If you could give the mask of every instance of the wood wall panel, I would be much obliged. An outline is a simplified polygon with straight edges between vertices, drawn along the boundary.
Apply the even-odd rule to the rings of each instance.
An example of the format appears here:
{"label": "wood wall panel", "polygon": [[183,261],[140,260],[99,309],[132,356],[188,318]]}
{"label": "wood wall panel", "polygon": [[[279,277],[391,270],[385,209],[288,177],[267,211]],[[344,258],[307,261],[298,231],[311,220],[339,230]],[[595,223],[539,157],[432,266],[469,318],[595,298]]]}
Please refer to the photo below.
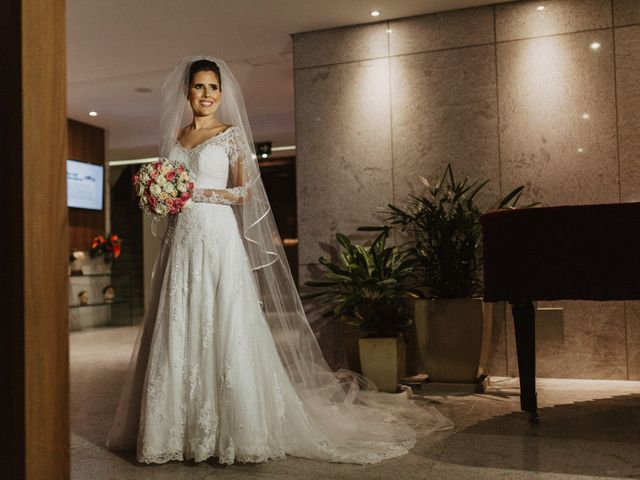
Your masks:
{"label": "wood wall panel", "polygon": [[[69,456],[69,388],[67,274],[67,257],[62,254],[67,243],[66,172],[66,56],[64,0],[22,0],[22,25],[23,143],[23,198],[28,199],[24,207],[25,329],[25,451],[26,479],[61,479],[70,477]],[[41,236],[42,232],[52,232],[44,249]],[[44,97],[40,92],[49,92]]]}
{"label": "wood wall panel", "polygon": [[[105,133],[103,129],[72,120],[68,120],[68,158],[100,165],[105,165]],[[73,208],[69,208],[69,250],[78,249],[87,249],[94,236],[104,233],[105,219],[105,211],[96,211]]]}
{"label": "wood wall panel", "polygon": [[3,392],[0,399],[0,478],[10,480],[68,479],[70,475],[69,460],[69,392],[67,274],[68,217],[65,194],[66,170],[66,101],[65,12],[63,0],[3,0],[0,4],[0,51],[3,60],[0,69],[0,110],[2,114],[0,134],[1,161],[8,179],[4,197],[11,200],[0,217],[0,266],[3,297],[3,333],[0,337],[0,360],[4,367]]}

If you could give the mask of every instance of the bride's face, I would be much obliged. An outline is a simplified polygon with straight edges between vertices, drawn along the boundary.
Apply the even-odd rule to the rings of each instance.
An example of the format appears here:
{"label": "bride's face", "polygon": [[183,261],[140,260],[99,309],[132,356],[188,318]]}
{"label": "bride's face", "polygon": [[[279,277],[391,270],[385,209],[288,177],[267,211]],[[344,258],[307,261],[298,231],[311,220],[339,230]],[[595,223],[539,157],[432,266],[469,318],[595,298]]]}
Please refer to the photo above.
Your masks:
{"label": "bride's face", "polygon": [[201,71],[195,73],[192,78],[188,97],[194,116],[206,116],[213,115],[219,106],[221,99],[221,92],[217,75],[212,71]]}

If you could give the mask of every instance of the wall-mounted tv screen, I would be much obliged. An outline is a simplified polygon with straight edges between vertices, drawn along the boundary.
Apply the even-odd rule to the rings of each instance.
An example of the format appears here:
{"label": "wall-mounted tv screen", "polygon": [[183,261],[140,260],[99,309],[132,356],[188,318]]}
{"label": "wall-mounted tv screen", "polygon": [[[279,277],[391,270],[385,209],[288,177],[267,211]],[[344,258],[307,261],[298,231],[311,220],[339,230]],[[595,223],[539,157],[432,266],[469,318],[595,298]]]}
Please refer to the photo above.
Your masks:
{"label": "wall-mounted tv screen", "polygon": [[102,166],[73,160],[67,160],[67,206],[70,207],[97,210],[103,210],[103,204],[104,166]]}

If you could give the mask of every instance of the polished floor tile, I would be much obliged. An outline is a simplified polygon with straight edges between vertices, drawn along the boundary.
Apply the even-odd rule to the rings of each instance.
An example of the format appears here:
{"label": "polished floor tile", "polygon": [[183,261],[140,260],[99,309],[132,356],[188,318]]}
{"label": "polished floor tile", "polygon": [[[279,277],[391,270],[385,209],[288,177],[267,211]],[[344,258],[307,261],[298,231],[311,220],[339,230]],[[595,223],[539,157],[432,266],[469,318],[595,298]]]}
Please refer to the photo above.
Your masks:
{"label": "polished floor tile", "polygon": [[408,455],[373,465],[334,464],[290,457],[285,460],[257,464],[222,466],[213,459],[203,462],[171,462],[161,465],[143,465],[136,463],[134,452],[117,454],[106,450],[104,443],[117,403],[137,331],[136,327],[116,327],[74,332],[70,335],[71,365],[71,438],[72,476],[73,480],[182,479],[206,480],[221,479],[359,479],[500,479],[567,479],[640,478],[640,382],[549,379],[539,380],[538,389],[541,423],[535,426],[528,424],[519,410],[518,379],[493,377],[486,393],[471,395],[430,395],[428,400],[455,422],[455,428],[422,439]]}

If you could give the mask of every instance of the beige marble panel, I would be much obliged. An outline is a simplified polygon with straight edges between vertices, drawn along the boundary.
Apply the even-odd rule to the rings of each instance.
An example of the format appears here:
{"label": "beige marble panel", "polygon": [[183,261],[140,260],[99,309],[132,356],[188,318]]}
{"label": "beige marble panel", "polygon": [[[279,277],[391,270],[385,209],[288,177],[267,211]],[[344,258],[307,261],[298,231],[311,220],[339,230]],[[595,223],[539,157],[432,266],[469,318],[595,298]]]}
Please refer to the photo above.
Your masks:
{"label": "beige marble panel", "polygon": [[506,337],[506,310],[507,306],[506,302],[497,302],[493,304],[493,317],[492,332],[491,347],[487,370],[488,374],[492,376],[507,376],[507,360]]}
{"label": "beige marble panel", "polygon": [[[616,52],[615,59],[616,68],[618,123],[618,134],[620,157],[620,173],[621,177],[620,186],[622,201],[640,201],[640,75],[640,25],[615,29]],[[640,0],[637,4],[640,11]]]}
{"label": "beige marble panel", "polygon": [[[596,32],[580,33],[497,44],[500,123],[500,142],[503,190],[522,184],[529,186],[526,197],[547,205],[619,202],[619,183],[616,134],[613,42],[611,29]],[[596,51],[589,46],[596,40],[602,45]]]}
{"label": "beige marble panel", "polygon": [[[575,32],[610,27],[612,18],[611,9],[611,0],[539,0],[535,1],[521,1],[495,5],[496,25],[496,33],[497,41],[504,41]],[[545,10],[539,11],[538,6],[543,6]]]}
{"label": "beige marble panel", "polygon": [[613,0],[613,13],[614,25],[617,26],[636,24],[640,23],[640,2],[637,0]]}
{"label": "beige marble panel", "polygon": [[364,60],[384,57],[388,56],[388,43],[387,22],[377,22],[377,23],[300,33],[293,35],[294,57],[294,68],[301,68]]}
{"label": "beige marble panel", "polygon": [[394,201],[401,206],[408,200],[408,194],[422,192],[422,184],[419,179],[420,174],[435,183],[440,179],[448,163],[452,164],[454,172],[459,180],[468,175],[471,179],[492,179],[485,189],[485,194],[481,201],[488,204],[494,202],[500,194],[497,130],[497,112],[494,45],[486,45],[466,48],[393,57],[391,63],[394,192]]}
{"label": "beige marble panel", "polygon": [[493,15],[493,8],[489,6],[482,7],[462,9],[389,21],[389,26],[391,31],[389,36],[390,56],[406,54],[490,43],[495,41]]}
{"label": "beige marble panel", "polygon": [[640,380],[640,301],[627,301],[624,305],[625,311],[627,339],[628,373],[628,380]]}
{"label": "beige marble panel", "polygon": [[[564,309],[564,339],[560,341],[546,341],[538,340],[536,344],[537,366],[537,376],[551,378],[614,379],[627,380],[627,365],[624,302],[556,301],[554,302],[538,302],[537,307],[560,307]],[[517,362],[513,319],[508,308],[507,330],[508,376],[517,376]]]}
{"label": "beige marble panel", "polygon": [[[296,121],[298,223],[300,264],[316,263],[320,255],[326,256],[331,247],[336,245],[335,232],[352,235],[358,226],[380,222],[374,219],[373,208],[391,201],[392,189],[388,62],[387,58],[295,71]],[[371,234],[361,234],[357,236],[369,238]]]}

